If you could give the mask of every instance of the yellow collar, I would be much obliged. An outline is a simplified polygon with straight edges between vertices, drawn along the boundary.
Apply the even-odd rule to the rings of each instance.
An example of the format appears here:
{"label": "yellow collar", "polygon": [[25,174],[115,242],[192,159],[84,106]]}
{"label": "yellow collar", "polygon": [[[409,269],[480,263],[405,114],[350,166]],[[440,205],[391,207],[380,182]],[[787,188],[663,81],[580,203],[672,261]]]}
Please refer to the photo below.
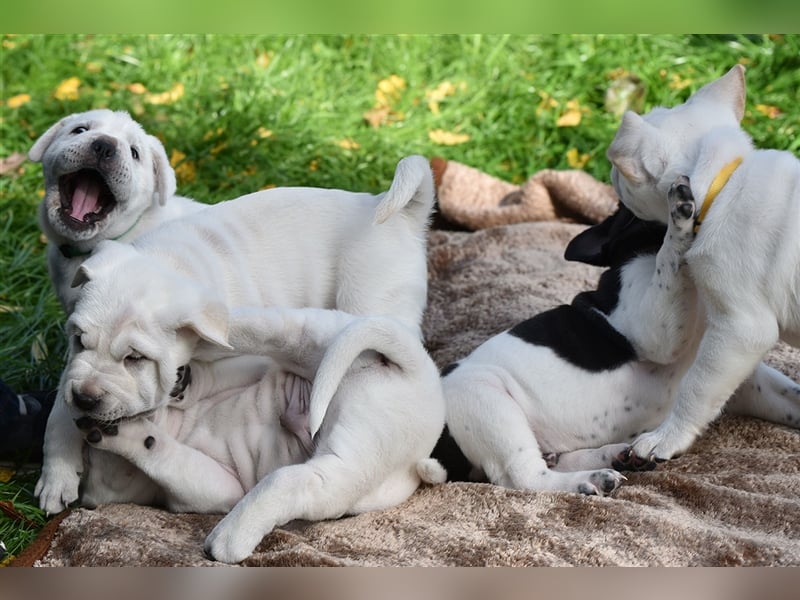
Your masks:
{"label": "yellow collar", "polygon": [[696,235],[704,219],[713,202],[719,193],[727,183],[735,170],[742,162],[742,157],[738,157],[723,167],[714,178],[710,186],[698,215],[695,220],[694,227],[694,232]]}

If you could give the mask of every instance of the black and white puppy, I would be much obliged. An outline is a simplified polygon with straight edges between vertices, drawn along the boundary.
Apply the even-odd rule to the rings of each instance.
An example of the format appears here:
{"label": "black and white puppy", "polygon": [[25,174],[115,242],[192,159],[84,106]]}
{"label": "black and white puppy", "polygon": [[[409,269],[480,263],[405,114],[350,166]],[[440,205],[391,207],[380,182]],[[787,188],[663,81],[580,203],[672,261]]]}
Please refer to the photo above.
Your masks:
{"label": "black and white puppy", "polygon": [[[638,219],[624,205],[610,218],[576,236],[566,248],[565,258],[611,268],[602,274],[596,291],[579,293],[570,305],[563,305],[537,315],[484,342],[467,357],[443,369],[443,384],[447,407],[447,428],[433,454],[445,465],[451,479],[487,479],[492,483],[516,489],[565,491],[604,495],[616,489],[624,478],[617,470],[653,468],[654,464],[635,457],[630,451],[631,440],[662,422],[674,404],[678,384],[693,360],[704,329],[704,314],[680,256],[691,243],[694,206],[689,188],[678,181],[670,191],[671,220],[668,226]],[[739,413],[770,417],[768,407],[784,405],[780,391],[796,383],[762,363],[738,392],[733,406]]]}

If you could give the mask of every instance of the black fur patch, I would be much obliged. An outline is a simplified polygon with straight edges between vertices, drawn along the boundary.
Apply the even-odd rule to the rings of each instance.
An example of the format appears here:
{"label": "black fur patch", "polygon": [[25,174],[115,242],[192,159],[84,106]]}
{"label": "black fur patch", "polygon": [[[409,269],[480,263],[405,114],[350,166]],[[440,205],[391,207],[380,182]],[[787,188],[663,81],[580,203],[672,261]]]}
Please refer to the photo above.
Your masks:
{"label": "black fur patch", "polygon": [[628,340],[610,325],[604,316],[610,314],[618,304],[621,284],[621,269],[627,262],[640,255],[656,253],[663,242],[667,226],[638,219],[623,205],[616,213],[598,225],[589,228],[574,238],[565,251],[565,258],[595,265],[613,267],[601,275],[596,291],[578,293],[571,305],[564,305],[540,314],[513,327],[508,333],[529,343],[549,347],[561,358],[578,367],[591,372],[600,372],[617,368],[626,363],[637,359],[636,353]]}
{"label": "black fur patch", "polygon": [[182,400],[183,398],[182,394],[190,384],[192,380],[191,369],[191,365],[187,364],[186,365],[179,367],[177,371],[177,377],[175,385],[169,395],[174,398],[178,398]]}
{"label": "black fur patch", "polygon": [[469,461],[464,455],[454,439],[450,434],[447,426],[445,426],[441,435],[430,456],[439,461],[447,472],[447,481],[469,481],[469,475],[473,467]]}
{"label": "black fur patch", "polygon": [[637,358],[634,349],[627,339],[612,327],[602,315],[590,310],[581,309],[573,305],[563,305],[554,309],[544,312],[513,327],[508,333],[531,344],[549,347],[562,359],[589,372],[600,372],[617,368]]}

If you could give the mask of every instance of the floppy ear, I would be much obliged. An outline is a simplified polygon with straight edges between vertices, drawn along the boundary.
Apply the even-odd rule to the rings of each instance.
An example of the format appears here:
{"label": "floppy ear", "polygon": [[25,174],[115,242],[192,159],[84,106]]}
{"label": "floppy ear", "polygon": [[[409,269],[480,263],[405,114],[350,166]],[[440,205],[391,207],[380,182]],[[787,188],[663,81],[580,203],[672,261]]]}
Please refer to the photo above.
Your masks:
{"label": "floppy ear", "polygon": [[154,200],[158,201],[160,205],[164,205],[170,197],[174,195],[176,191],[176,179],[174,170],[170,164],[164,147],[160,140],[155,136],[149,135],[147,137],[152,152],[154,177],[155,181]]}
{"label": "floppy ear", "polygon": [[71,284],[73,288],[78,287],[106,272],[118,269],[121,262],[126,259],[137,254],[137,251],[129,244],[124,243],[111,240],[102,240],[94,249],[89,257],[81,264],[76,273]]}
{"label": "floppy ear", "polygon": [[67,120],[71,118],[70,116],[63,118],[53,125],[43,134],[39,137],[31,148],[28,153],[28,158],[35,162],[41,162],[43,155],[56,136],[64,126]]}
{"label": "floppy ear", "polygon": [[229,350],[234,350],[228,342],[229,322],[229,312],[226,305],[219,301],[209,301],[199,309],[194,311],[178,323],[178,329],[185,328],[191,330],[203,340]]}
{"label": "floppy ear", "polygon": [[580,262],[597,266],[609,266],[608,258],[606,253],[608,243],[616,232],[625,226],[629,222],[635,218],[629,210],[624,205],[620,205],[616,212],[597,225],[591,226],[573,238],[567,245],[564,256],[566,260]]}
{"label": "floppy ear", "polygon": [[658,129],[645,121],[642,117],[631,111],[625,111],[620,126],[606,154],[613,166],[628,180],[634,183],[642,183],[648,180],[658,179],[662,173],[667,163],[660,141],[660,133]]}
{"label": "floppy ear", "polygon": [[85,263],[82,263],[78,269],[71,283],[71,288],[76,288],[82,286],[86,283],[91,280],[91,274],[89,270],[85,268]]}
{"label": "floppy ear", "polygon": [[726,105],[730,108],[738,123],[742,120],[744,113],[746,98],[745,68],[738,63],[724,75],[716,80],[702,87],[694,93],[687,103],[698,102],[711,102],[717,105]]}

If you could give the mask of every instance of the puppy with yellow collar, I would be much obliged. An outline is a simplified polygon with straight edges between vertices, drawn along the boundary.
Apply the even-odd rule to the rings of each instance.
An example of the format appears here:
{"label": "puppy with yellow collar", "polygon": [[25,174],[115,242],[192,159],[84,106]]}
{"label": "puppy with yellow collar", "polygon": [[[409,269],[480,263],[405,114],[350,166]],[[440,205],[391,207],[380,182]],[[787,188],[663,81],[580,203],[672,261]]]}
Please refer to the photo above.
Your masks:
{"label": "puppy with yellow collar", "polygon": [[[681,181],[700,203],[695,224],[695,238],[683,256],[707,316],[707,324],[692,365],[681,380],[673,410],[657,428],[640,436],[633,444],[634,453],[643,458],[668,459],[683,453],[723,408],[730,397],[756,369],[763,356],[780,340],[800,347],[800,161],[790,152],[754,149],[750,138],[740,127],[745,105],[744,67],[737,65],[721,78],[701,88],[683,104],[669,109],[659,107],[642,116],[627,112],[607,154],[613,165],[612,180],[622,202],[641,218],[668,222],[668,188]],[[782,391],[784,414],[794,413],[800,404],[800,388],[788,385]]]}

